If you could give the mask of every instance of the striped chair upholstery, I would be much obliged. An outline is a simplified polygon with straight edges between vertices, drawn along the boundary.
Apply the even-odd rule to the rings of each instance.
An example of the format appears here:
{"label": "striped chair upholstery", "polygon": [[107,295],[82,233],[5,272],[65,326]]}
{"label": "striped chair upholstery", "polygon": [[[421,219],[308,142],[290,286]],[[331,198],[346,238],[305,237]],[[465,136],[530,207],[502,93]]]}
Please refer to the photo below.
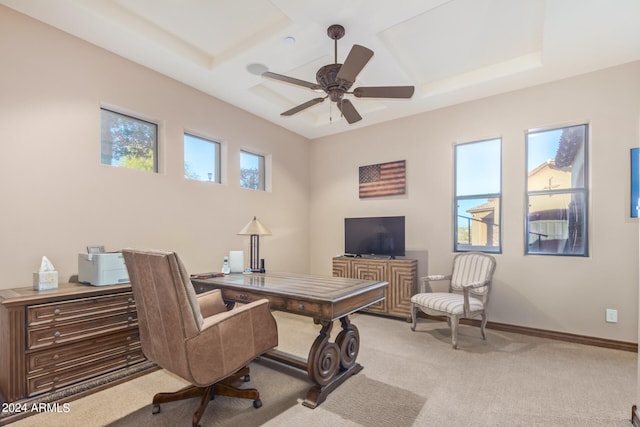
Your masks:
{"label": "striped chair upholstery", "polygon": [[[487,320],[486,314],[493,273],[495,269],[495,259],[490,255],[478,252],[459,253],[454,259],[452,273],[448,275],[432,275],[422,278],[421,292],[411,297],[413,326],[410,328],[415,331],[418,310],[431,315],[447,316],[452,332],[452,342],[453,348],[457,348],[458,343],[457,336],[458,325],[460,318],[466,318],[481,317],[481,331],[483,339],[486,339],[485,329]],[[449,280],[448,292],[430,292],[430,281]]]}

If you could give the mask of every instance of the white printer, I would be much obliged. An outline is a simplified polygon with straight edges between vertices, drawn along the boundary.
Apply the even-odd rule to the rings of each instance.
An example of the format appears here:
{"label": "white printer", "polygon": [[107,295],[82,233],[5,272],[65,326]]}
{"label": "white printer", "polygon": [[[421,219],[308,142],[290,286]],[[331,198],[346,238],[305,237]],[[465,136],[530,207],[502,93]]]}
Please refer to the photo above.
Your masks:
{"label": "white printer", "polygon": [[129,279],[123,256],[121,252],[106,252],[102,253],[80,253],[78,256],[78,278],[79,282],[99,286],[128,283]]}

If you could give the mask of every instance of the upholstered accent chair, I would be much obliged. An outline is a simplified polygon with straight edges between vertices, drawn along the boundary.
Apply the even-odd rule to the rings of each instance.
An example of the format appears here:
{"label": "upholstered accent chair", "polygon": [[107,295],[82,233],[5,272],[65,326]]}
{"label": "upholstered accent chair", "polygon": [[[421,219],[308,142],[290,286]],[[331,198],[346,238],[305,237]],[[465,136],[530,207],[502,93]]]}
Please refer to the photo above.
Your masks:
{"label": "upholstered accent chair", "polygon": [[234,396],[253,400],[253,407],[258,408],[262,405],[258,390],[237,388],[231,384],[242,379],[249,382],[249,370],[247,366],[254,359],[277,345],[278,341],[276,322],[269,309],[268,300],[262,299],[228,311],[219,290],[196,295],[186,270],[176,253],[167,251],[124,249],[123,253],[137,308],[141,346],[146,357],[160,367],[190,382],[192,386],[174,393],[157,393],[153,399],[153,414],[160,412],[160,404],[195,397],[201,397],[200,405],[193,416],[192,425],[197,427],[209,401],[216,395]]}
{"label": "upholstered accent chair", "polygon": [[[454,257],[452,273],[448,275],[431,275],[421,278],[422,282],[420,292],[411,298],[413,324],[411,328],[414,332],[416,327],[418,310],[430,315],[446,316],[452,332],[452,343],[454,350],[458,345],[458,326],[460,318],[468,318],[481,317],[481,332],[483,339],[486,339],[485,329],[487,321],[487,308],[494,270],[496,265],[495,257],[479,252],[460,253]],[[442,280],[449,281],[448,292],[431,292],[430,282]]]}

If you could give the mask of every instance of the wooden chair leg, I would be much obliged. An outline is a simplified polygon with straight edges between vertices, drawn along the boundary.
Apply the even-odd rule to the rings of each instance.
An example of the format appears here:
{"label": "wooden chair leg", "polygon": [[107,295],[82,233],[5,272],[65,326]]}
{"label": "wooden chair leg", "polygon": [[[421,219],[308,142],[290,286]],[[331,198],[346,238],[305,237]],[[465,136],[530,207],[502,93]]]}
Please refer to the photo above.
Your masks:
{"label": "wooden chair leg", "polygon": [[170,393],[158,393],[154,395],[152,403],[155,405],[193,398],[201,396],[208,391],[206,390],[211,388],[213,386],[205,387],[198,387],[193,385],[178,391]]}
{"label": "wooden chair leg", "polygon": [[246,382],[249,381],[249,367],[244,367],[233,374],[217,383],[207,387],[189,386],[176,392],[168,393],[158,393],[154,396],[152,401],[153,407],[153,415],[160,412],[160,404],[198,397],[201,398],[200,404],[194,413],[192,419],[192,427],[198,426],[209,402],[217,395],[249,399],[253,400],[253,406],[258,409],[262,404],[257,389],[242,389],[234,387],[232,383],[241,379]]}
{"label": "wooden chair leg", "polygon": [[415,331],[416,326],[417,322],[417,314],[418,308],[413,302],[411,308],[412,319],[412,323],[411,330],[414,331]]}
{"label": "wooden chair leg", "polygon": [[486,334],[485,329],[486,331],[487,318],[486,313],[483,312],[481,316],[482,316],[481,325],[481,333],[484,341],[485,339],[486,341]]}
{"label": "wooden chair leg", "polygon": [[158,414],[160,411],[160,404],[198,397],[201,397],[200,405],[194,413],[192,419],[192,426],[194,427],[198,426],[201,419],[212,396],[214,385],[210,386],[204,387],[191,386],[173,393],[158,393],[154,396],[152,401],[153,407],[153,414]]}
{"label": "wooden chair leg", "polygon": [[450,316],[452,317],[448,318],[450,323],[452,336],[452,345],[454,349],[457,349],[458,343],[458,328],[459,320],[457,316]]}
{"label": "wooden chair leg", "polygon": [[199,406],[193,415],[192,420],[192,427],[199,427],[199,422],[203,415],[210,400],[211,400],[212,396],[213,386],[206,387]]}
{"label": "wooden chair leg", "polygon": [[214,385],[214,396],[218,395],[232,397],[248,399],[252,399],[254,408],[258,408],[262,406],[262,404],[258,390],[254,388],[249,388],[243,389],[233,386],[232,383],[245,376],[245,381],[249,381],[247,380],[249,373],[249,368],[245,367],[234,374],[215,384]]}

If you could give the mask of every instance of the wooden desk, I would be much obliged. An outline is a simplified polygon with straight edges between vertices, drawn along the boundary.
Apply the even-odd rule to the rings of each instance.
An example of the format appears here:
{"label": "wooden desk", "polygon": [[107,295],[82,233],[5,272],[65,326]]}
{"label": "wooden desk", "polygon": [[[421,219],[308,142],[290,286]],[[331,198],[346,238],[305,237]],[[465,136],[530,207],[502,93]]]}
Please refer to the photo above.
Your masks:
{"label": "wooden desk", "polygon": [[[384,292],[387,282],[289,273],[270,273],[263,274],[235,274],[209,279],[191,279],[197,293],[213,289],[222,289],[223,298],[227,301],[245,303],[264,298],[269,299],[271,309],[289,312],[313,318],[315,322],[322,325],[319,335],[313,343],[306,360],[275,350],[264,355],[279,362],[307,371],[309,377],[314,384],[308,392],[303,405],[314,408],[324,401],[329,393],[351,376],[361,371],[364,367],[356,362],[360,344],[358,329],[348,320],[348,315],[384,299]],[[330,342],[330,334],[335,320],[339,320],[342,328],[334,342]]]}

